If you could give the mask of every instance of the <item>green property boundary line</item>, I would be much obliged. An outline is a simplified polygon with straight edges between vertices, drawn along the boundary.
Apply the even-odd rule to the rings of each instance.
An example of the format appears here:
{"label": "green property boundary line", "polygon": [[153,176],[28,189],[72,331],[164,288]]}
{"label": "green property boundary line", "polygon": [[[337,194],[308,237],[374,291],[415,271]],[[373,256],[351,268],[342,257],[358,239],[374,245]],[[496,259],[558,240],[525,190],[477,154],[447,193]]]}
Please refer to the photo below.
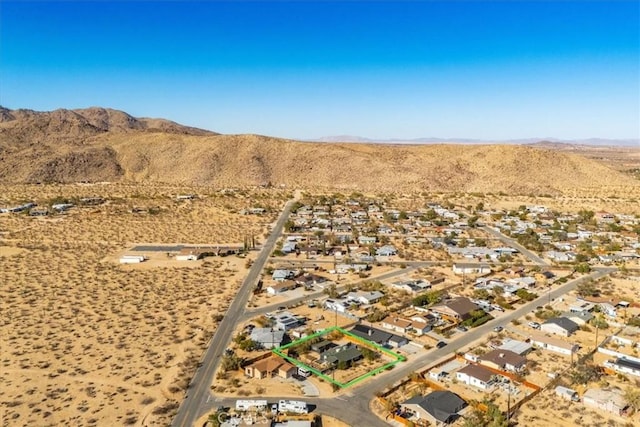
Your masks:
{"label": "green property boundary line", "polygon": [[[353,334],[337,326],[333,326],[280,347],[273,349],[272,352],[298,367],[301,367],[330,383],[342,388],[347,388],[365,379],[391,368],[400,362],[406,361],[406,357],[398,354],[375,343]],[[395,360],[375,369],[348,382],[344,383],[337,381],[317,370],[294,358],[287,355],[282,351],[296,346],[313,339],[327,335],[335,331],[337,331],[363,344],[385,354]]]}

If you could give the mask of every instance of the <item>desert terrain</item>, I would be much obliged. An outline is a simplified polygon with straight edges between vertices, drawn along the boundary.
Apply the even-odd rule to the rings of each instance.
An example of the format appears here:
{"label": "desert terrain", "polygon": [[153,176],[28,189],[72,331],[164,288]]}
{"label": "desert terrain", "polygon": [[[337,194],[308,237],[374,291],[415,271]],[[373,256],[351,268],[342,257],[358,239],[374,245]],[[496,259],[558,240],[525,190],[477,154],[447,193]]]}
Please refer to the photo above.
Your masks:
{"label": "desert terrain", "polygon": [[[178,261],[164,252],[142,253],[150,259],[138,265],[122,265],[117,260],[138,245],[163,245],[242,246],[250,241],[260,245],[294,187],[316,194],[363,192],[383,200],[392,200],[398,209],[421,209],[429,201],[465,206],[483,204],[494,209],[512,210],[522,205],[543,205],[563,213],[587,209],[639,215],[640,181],[625,170],[636,165],[639,150],[629,149],[626,160],[609,161],[540,147],[439,145],[435,146],[395,146],[307,143],[253,135],[222,135],[155,119],[137,119],[118,111],[98,109],[41,113],[0,109],[0,208],[31,202],[49,210],[49,216],[31,216],[27,213],[0,213],[0,413],[3,425],[167,425],[180,404],[198,362],[257,252],[251,250],[247,256],[208,257],[197,261]],[[217,385],[231,388],[235,379],[247,390],[258,392],[258,383],[230,377]],[[62,213],[54,212],[52,204],[70,202],[76,206]],[[294,385],[281,383],[279,390],[291,395],[300,394]],[[412,249],[408,255],[430,258],[433,254],[426,249]],[[264,297],[252,300],[251,307],[281,301]],[[81,205],[81,198],[101,199],[97,204]],[[252,207],[266,210],[262,215],[246,214]],[[521,417],[533,423],[526,405]],[[218,389],[219,393],[236,396],[238,391]]]}
{"label": "desert terrain", "polygon": [[[104,181],[214,185],[218,187],[271,184],[311,190],[408,191],[484,192],[527,195],[532,194],[560,195],[575,191],[587,195],[625,196],[639,185],[637,179],[610,166],[574,153],[529,146],[505,145],[401,145],[318,143],[293,141],[257,135],[221,135],[156,119],[137,119],[121,111],[93,108],[81,110],[58,110],[51,112],[1,109],[0,118],[0,183]],[[628,155],[637,155],[637,150]]]}
{"label": "desert terrain", "polygon": [[33,199],[42,207],[53,200],[87,196],[104,198],[105,202],[99,206],[75,207],[63,214],[51,214],[45,217],[32,217],[25,214],[0,214],[0,310],[3,314],[0,326],[0,408],[4,425],[166,425],[177,408],[206,345],[244,276],[248,262],[257,252],[250,252],[246,259],[235,256],[205,258],[198,261],[175,261],[162,253],[139,265],[120,265],[117,256],[140,242],[171,244],[240,244],[248,235],[260,242],[273,215],[243,215],[238,212],[261,201],[263,206],[279,209],[284,193],[261,191],[248,198],[241,193],[223,193],[209,189],[198,189],[198,199],[177,202],[174,196],[182,191],[176,187],[110,185],[90,186],[83,185],[41,186],[3,186],[0,192],[6,204]]}

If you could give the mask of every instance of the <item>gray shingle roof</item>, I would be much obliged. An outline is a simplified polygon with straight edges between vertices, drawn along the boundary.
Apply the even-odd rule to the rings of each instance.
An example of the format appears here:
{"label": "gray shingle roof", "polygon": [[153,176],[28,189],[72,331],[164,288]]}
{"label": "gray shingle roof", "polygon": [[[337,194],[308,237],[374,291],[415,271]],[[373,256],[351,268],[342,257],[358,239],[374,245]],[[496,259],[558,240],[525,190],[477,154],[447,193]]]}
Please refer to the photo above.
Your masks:
{"label": "gray shingle roof", "polygon": [[436,419],[445,423],[451,422],[459,411],[465,408],[467,404],[464,400],[457,395],[449,391],[435,391],[425,396],[416,396],[402,403],[405,404],[416,404],[422,408]]}

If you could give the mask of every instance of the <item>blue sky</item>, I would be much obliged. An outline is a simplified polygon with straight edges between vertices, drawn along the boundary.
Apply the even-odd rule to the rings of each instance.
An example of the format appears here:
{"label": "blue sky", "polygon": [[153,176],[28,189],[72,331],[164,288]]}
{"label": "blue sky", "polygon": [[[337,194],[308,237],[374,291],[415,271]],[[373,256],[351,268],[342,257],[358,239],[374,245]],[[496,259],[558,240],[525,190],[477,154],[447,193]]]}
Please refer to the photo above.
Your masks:
{"label": "blue sky", "polygon": [[294,138],[350,134],[377,138],[458,137],[496,140],[548,136],[563,138],[640,138],[640,7],[637,1],[550,1],[481,1],[327,2],[297,1],[225,2],[79,1],[15,2],[3,0],[0,4],[0,104],[9,108],[28,108],[40,110],[102,106],[124,110],[136,116],[160,117],[225,133],[255,133]]}

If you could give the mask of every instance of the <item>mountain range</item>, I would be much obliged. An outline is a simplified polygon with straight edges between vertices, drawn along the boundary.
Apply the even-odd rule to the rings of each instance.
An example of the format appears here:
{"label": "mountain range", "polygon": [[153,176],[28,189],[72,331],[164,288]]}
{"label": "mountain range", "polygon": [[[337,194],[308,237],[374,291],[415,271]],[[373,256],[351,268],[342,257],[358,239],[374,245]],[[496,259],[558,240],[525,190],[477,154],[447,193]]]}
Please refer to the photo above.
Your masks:
{"label": "mountain range", "polygon": [[120,181],[125,182],[148,182],[235,187],[268,183],[283,184],[290,188],[374,191],[450,191],[557,194],[583,188],[602,188],[638,185],[638,181],[597,161],[573,153],[526,145],[440,144],[405,145],[304,142],[251,134],[227,135],[185,126],[163,119],[137,118],[118,110],[95,107],[86,109],[41,112],[0,108],[0,182],[11,183]]}
{"label": "mountain range", "polygon": [[614,139],[598,138],[576,139],[562,139],[550,137],[501,140],[488,140],[464,138],[443,138],[433,137],[411,138],[407,139],[400,138],[378,139],[349,135],[338,135],[336,136],[326,136],[309,140],[316,142],[341,142],[364,143],[406,144],[449,144],[453,143],[474,144],[535,144],[539,142],[546,142],[567,144],[574,145],[599,146],[610,146],[631,147],[640,148],[640,139]]}

